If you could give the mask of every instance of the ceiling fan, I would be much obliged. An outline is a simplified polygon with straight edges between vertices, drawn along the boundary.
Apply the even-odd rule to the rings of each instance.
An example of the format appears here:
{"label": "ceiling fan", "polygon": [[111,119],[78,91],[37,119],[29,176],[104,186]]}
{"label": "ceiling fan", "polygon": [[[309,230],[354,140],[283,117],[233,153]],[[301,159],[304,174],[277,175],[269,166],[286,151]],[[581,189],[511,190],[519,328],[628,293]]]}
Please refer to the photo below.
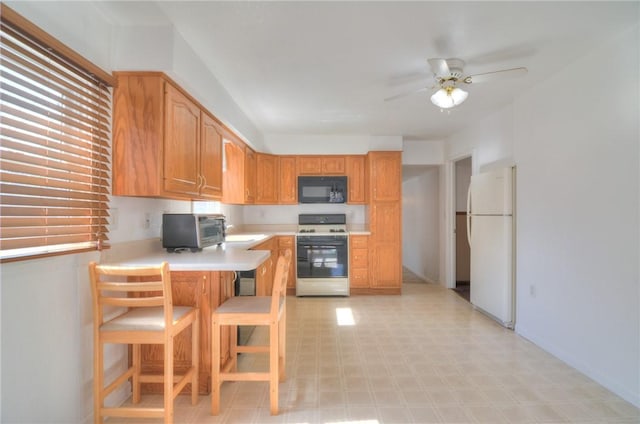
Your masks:
{"label": "ceiling fan", "polygon": [[388,101],[407,96],[415,93],[437,89],[437,90],[431,97],[431,102],[442,109],[448,109],[459,105],[465,101],[469,94],[458,85],[467,84],[472,84],[492,81],[524,75],[527,71],[526,67],[521,67],[501,70],[465,76],[463,72],[465,64],[463,60],[456,58],[445,59],[433,58],[427,60],[433,73],[434,84],[409,92],[403,93],[384,99]]}

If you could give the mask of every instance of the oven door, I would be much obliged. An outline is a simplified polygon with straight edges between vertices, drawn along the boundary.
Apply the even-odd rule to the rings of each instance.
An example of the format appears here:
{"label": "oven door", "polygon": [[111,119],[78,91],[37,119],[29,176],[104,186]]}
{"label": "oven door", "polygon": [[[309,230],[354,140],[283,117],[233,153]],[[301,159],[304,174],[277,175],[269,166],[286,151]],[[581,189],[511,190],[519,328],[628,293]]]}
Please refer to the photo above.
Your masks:
{"label": "oven door", "polygon": [[329,278],[348,278],[348,236],[298,236],[297,241],[297,277],[305,279],[312,278],[326,279]]}

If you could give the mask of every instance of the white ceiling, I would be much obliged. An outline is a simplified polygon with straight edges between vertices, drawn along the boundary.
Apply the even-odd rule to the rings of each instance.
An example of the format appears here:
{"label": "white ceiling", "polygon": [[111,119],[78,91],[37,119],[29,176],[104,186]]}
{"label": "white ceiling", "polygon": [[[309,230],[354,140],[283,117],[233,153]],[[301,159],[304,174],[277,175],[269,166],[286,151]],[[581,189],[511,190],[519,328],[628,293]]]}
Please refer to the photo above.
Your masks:
{"label": "white ceiling", "polygon": [[[372,2],[350,1],[337,2],[203,1],[119,2],[101,1],[98,7],[113,23],[121,25],[159,25],[171,23],[201,58],[239,106],[263,134],[341,134],[400,135],[409,140],[429,140],[440,139],[508,104],[521,91],[531,88],[591,49],[600,40],[638,21],[637,2],[419,2]],[[385,103],[384,98],[425,87],[431,75],[425,59],[457,57],[466,60],[465,75],[523,66],[530,70],[525,77],[468,86],[469,97],[464,104],[448,113],[442,112],[429,102],[430,92],[422,92]],[[562,101],[562,93],[553,93],[552,101]],[[586,90],[590,84],[601,84],[607,81],[584,81]]]}

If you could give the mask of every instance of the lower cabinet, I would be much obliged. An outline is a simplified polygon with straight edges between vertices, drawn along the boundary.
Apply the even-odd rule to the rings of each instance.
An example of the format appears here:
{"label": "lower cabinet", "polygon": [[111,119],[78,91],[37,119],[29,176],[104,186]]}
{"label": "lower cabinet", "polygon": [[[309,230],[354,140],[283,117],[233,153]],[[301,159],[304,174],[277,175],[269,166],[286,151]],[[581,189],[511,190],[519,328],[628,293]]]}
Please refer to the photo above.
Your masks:
{"label": "lower cabinet", "polygon": [[[296,282],[296,260],[294,260],[296,252],[295,251],[295,236],[278,236],[278,257],[284,254],[287,249],[291,250],[292,258],[287,279],[287,290],[288,294],[295,294]],[[277,259],[274,259],[274,264],[276,263]]]}
{"label": "lower cabinet", "polygon": [[369,279],[369,237],[366,235],[352,235],[350,238],[350,259],[349,263],[350,275],[350,286],[352,294],[357,294],[358,289],[365,289],[370,286]]}
{"label": "lower cabinet", "polygon": [[[211,341],[211,314],[214,309],[234,294],[234,273],[226,271],[222,272],[194,271],[171,271],[173,305],[178,306],[198,306],[200,310],[200,351],[199,394],[210,394],[211,384],[211,377],[210,373],[212,348],[220,348],[223,364],[230,359],[230,339],[233,329],[229,327],[223,329],[221,341]],[[174,345],[174,368],[176,374],[180,374],[190,367],[191,361],[191,331],[187,330],[176,337]],[[142,364],[143,372],[161,374],[163,370],[163,345],[142,345]],[[143,393],[163,393],[163,387],[161,383],[148,383],[143,385]],[[190,392],[191,388],[188,384],[185,390]]]}
{"label": "lower cabinet", "polygon": [[271,296],[274,270],[277,258],[278,242],[277,237],[270,237],[269,239],[251,249],[252,250],[266,250],[270,251],[270,257],[263,262],[256,270],[256,296]]}

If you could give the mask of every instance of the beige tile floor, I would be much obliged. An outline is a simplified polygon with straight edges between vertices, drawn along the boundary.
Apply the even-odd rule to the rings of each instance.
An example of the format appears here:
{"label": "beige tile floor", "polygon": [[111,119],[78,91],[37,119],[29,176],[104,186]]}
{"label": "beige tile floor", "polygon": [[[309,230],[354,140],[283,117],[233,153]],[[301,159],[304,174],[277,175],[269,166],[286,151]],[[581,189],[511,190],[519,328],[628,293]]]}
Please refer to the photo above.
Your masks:
{"label": "beige tile floor", "polygon": [[[287,380],[280,385],[280,416],[270,417],[267,383],[223,383],[221,415],[210,416],[210,397],[202,395],[197,406],[191,406],[187,396],[180,396],[176,402],[175,420],[179,423],[301,423],[366,424],[399,423],[640,423],[640,410],[511,331],[503,328],[475,310],[451,290],[406,278],[401,296],[355,296],[347,298],[288,298],[287,349]],[[241,366],[265,367],[265,359],[242,355]],[[260,342],[266,338],[266,332],[255,331],[251,341]],[[158,404],[162,400],[158,396],[145,398],[144,402]],[[106,422],[129,423],[138,421],[111,419]]]}

